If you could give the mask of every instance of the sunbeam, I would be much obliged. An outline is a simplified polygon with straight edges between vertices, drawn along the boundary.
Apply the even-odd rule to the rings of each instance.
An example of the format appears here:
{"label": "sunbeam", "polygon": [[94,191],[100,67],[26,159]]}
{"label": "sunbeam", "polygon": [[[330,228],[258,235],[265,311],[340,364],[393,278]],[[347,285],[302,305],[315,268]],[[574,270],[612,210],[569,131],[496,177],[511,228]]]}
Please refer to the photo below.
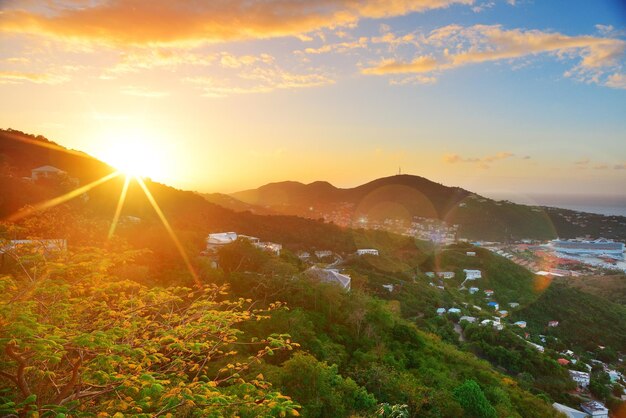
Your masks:
{"label": "sunbeam", "polygon": [[115,232],[121,213],[126,198],[131,178],[132,177],[127,175],[124,183],[112,222],[109,231],[107,239],[111,239]]}
{"label": "sunbeam", "polygon": [[197,274],[190,261],[183,247],[171,226],[170,225],[155,199],[141,177],[134,177],[144,192],[150,203],[159,217],[175,245],[194,280],[199,287],[201,284]]}
{"label": "sunbeam", "polygon": [[42,210],[48,209],[63,203],[81,195],[94,188],[120,175],[120,173],[116,171],[105,176],[93,182],[79,188],[73,190],[65,194],[37,204],[31,207],[21,210],[10,216],[5,220],[12,222],[14,222]]}

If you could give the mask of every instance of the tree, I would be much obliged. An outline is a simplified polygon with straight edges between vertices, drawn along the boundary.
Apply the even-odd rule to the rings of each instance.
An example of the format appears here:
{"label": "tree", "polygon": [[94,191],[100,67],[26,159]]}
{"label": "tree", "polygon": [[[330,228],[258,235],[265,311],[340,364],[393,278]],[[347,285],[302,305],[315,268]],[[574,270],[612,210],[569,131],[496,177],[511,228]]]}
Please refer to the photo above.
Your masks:
{"label": "tree", "polygon": [[324,362],[320,362],[311,355],[301,353],[297,353],[292,358],[285,362],[278,373],[277,380],[281,383],[285,393],[290,394],[302,404],[304,415],[308,417],[347,417],[359,412],[366,413],[372,411],[376,404],[376,399],[363,388],[357,385],[352,379],[342,377],[339,373],[336,365],[329,366]]}
{"label": "tree", "polygon": [[465,416],[469,418],[496,418],[496,412],[487,399],[479,385],[472,379],[468,380],[453,390],[454,398],[458,401],[465,411]]}
{"label": "tree", "polygon": [[[255,341],[241,342],[237,326],[245,322],[263,320],[271,310],[281,309],[282,304],[276,302],[266,309],[253,310],[249,308],[251,301],[242,299],[228,300],[227,288],[209,285],[192,289],[183,287],[151,288],[112,274],[118,264],[132,262],[132,253],[115,254],[102,250],[90,250],[62,255],[56,259],[24,265],[24,274],[0,277],[0,415],[33,415],[80,414],[104,416],[164,416],[183,413],[188,416],[298,414],[296,404],[288,397],[276,391],[254,370],[264,357],[278,350],[290,350],[297,346],[288,335],[271,335]],[[252,355],[238,354],[238,348],[251,347]]]}

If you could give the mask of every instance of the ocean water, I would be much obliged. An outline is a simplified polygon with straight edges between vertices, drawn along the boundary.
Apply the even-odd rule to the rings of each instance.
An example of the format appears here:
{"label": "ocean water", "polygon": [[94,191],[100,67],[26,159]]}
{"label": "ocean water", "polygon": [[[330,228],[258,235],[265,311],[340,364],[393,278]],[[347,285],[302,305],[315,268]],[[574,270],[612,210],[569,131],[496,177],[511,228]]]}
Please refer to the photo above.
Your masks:
{"label": "ocean water", "polygon": [[626,216],[626,195],[622,196],[603,196],[569,195],[554,195],[542,194],[518,195],[499,193],[488,196],[495,199],[506,199],[518,203],[530,205],[535,205],[555,207],[584,212],[595,213],[610,216],[614,215],[621,216]]}
{"label": "ocean water", "polygon": [[531,197],[540,205],[557,207],[562,208],[585,212],[595,213],[605,215],[611,215],[626,216],[626,196],[594,196],[558,195],[535,195]]}

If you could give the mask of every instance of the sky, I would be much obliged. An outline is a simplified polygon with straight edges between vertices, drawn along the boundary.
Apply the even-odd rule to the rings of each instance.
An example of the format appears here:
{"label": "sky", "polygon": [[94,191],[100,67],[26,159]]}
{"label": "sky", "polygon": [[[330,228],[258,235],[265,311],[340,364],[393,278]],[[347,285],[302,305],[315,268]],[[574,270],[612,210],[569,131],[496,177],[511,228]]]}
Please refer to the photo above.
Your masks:
{"label": "sky", "polygon": [[621,1],[555,0],[328,0],[316,1],[272,0],[191,1],[149,0],[66,0],[60,1],[0,0],[0,126],[42,135],[66,147],[82,150],[116,166],[134,165],[137,172],[177,187],[207,192],[232,192],[282,180],[312,181],[326,180],[340,187],[351,187],[399,171],[489,195],[572,194],[626,196],[626,7]]}

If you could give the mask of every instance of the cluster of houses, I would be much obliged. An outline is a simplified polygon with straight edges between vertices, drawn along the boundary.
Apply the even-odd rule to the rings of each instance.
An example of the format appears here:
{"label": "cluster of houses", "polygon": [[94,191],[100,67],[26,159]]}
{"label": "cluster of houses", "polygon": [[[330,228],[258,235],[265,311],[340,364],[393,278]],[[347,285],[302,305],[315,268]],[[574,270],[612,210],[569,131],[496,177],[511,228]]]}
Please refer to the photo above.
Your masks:
{"label": "cluster of houses", "polygon": [[71,184],[75,186],[79,185],[78,179],[69,176],[67,172],[56,167],[49,165],[38,167],[31,170],[31,177],[23,177],[23,180],[31,182],[36,182],[40,180],[49,179],[65,179]]}
{"label": "cluster of houses", "polygon": [[[272,253],[277,256],[281,254],[282,245],[277,243],[261,241],[259,238],[234,232],[221,232],[209,234],[206,239],[206,249],[203,254],[209,256],[214,256],[220,248],[233,243],[240,239],[248,241],[254,246],[262,250]],[[351,277],[335,268],[326,268],[314,265],[305,271],[305,276],[324,283],[333,283],[338,285],[342,288],[349,291],[351,286]],[[363,248],[356,251],[356,256],[378,256],[380,252],[376,249],[370,248]],[[318,250],[313,253],[318,260],[327,259],[335,255],[331,250]],[[297,255],[301,260],[306,261],[311,258],[310,252],[301,252]],[[393,291],[393,285],[385,285],[385,289],[389,291]],[[218,267],[215,260],[213,266]],[[338,255],[337,260],[342,259]]]}
{"label": "cluster of houses", "polygon": [[256,247],[279,256],[283,245],[271,242],[261,242],[259,238],[251,236],[235,233],[237,232],[222,232],[220,233],[215,233],[209,234],[206,240],[206,250],[208,254],[214,253],[219,249],[240,239],[246,240],[252,243]]}
{"label": "cluster of houses", "polygon": [[581,411],[567,406],[562,404],[557,403],[553,403],[553,407],[560,412],[569,418],[608,418],[609,411],[602,403],[595,401],[589,401],[580,404]]}

